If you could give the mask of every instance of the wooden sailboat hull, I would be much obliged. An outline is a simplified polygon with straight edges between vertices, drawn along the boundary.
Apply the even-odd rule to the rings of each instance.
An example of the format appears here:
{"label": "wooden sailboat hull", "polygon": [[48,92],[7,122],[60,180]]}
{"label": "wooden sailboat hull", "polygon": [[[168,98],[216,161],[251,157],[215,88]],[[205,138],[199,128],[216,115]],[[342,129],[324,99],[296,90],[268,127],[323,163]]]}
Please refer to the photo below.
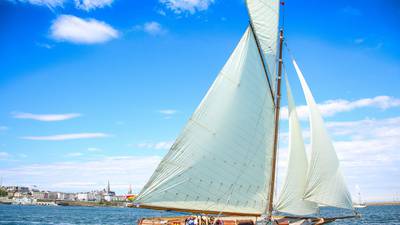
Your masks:
{"label": "wooden sailboat hull", "polygon": [[[193,215],[191,216],[165,217],[147,218],[140,219],[138,222],[138,225],[192,225],[190,224],[199,225],[255,225],[260,223],[265,224],[263,221],[258,221],[259,217],[242,217],[224,216],[218,217]],[[312,217],[310,218],[274,216],[273,219],[274,220],[273,225],[317,225],[328,224],[333,222],[339,219],[344,219],[355,218],[359,216],[351,216],[331,218],[318,218]]]}

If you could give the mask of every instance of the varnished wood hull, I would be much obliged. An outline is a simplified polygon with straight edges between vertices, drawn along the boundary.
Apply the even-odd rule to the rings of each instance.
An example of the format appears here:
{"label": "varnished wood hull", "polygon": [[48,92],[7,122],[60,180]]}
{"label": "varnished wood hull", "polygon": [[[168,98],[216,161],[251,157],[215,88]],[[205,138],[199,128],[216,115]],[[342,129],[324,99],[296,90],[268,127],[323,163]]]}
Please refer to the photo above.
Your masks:
{"label": "varnished wood hull", "polygon": [[[167,217],[145,218],[138,220],[138,225],[186,225],[190,224],[189,221],[191,219],[196,221],[195,225],[252,225],[261,224],[258,222],[256,217],[219,217],[214,219],[213,217],[197,216],[180,216],[178,217]],[[273,225],[307,225],[318,225],[327,224],[335,221],[337,218],[320,218],[300,219],[280,217],[274,217]]]}

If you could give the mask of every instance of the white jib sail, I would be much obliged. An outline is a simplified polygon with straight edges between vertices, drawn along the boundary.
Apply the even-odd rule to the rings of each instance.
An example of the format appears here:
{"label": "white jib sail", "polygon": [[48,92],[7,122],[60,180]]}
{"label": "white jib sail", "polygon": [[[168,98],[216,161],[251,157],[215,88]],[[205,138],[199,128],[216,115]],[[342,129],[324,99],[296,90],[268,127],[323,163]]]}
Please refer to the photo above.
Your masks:
{"label": "white jib sail", "polygon": [[305,80],[303,75],[294,59],[293,62],[294,66],[300,80],[303,91],[308,105],[310,116],[311,142],[311,157],[307,180],[307,188],[305,194],[305,199],[311,201],[324,205],[349,209],[353,209],[351,196],[347,188],[339,167],[339,160],[337,156],[332,142],[324,125],[323,118],[313,97],[310,89]]}
{"label": "white jib sail", "polygon": [[317,212],[318,208],[318,204],[303,199],[307,184],[306,180],[308,164],[300,123],[297,115],[295,103],[291,91],[290,85],[286,75],[286,88],[287,92],[289,116],[288,120],[289,124],[289,142],[288,146],[289,150],[289,154],[288,167],[285,180],[277,203],[275,207],[276,210],[296,215],[309,215]]}
{"label": "white jib sail", "polygon": [[268,194],[271,169],[271,158],[273,146],[274,110],[273,101],[256,43],[252,31],[248,28],[234,51],[200,104],[167,154],[135,201],[139,205],[162,208],[220,212],[250,214],[260,214],[264,212],[268,202]]}
{"label": "white jib sail", "polygon": [[280,0],[246,0],[246,3],[251,21],[260,44],[263,51],[265,55],[265,60],[267,65],[272,87],[275,88],[275,82],[277,70],[277,46],[278,36],[279,16],[279,12]]}

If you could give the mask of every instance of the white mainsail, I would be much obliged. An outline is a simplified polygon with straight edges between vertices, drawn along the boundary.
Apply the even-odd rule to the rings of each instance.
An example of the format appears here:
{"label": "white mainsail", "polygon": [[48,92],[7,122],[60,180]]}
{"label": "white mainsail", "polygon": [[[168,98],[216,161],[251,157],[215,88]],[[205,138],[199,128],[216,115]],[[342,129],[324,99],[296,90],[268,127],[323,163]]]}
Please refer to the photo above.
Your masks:
{"label": "white mainsail", "polygon": [[268,193],[271,174],[271,156],[273,147],[274,105],[260,54],[252,30],[248,28],[234,51],[200,104],[167,154],[134,202],[145,207],[154,208],[209,212],[218,212],[259,215],[265,212],[268,201]]}
{"label": "white mainsail", "polygon": [[296,215],[309,215],[317,212],[318,208],[318,204],[303,199],[307,184],[307,175],[308,163],[300,124],[296,110],[295,102],[291,92],[290,84],[286,75],[286,88],[288,101],[289,125],[289,156],[288,167],[285,180],[277,203],[275,209],[279,211]]}
{"label": "white mainsail", "polygon": [[275,82],[277,70],[276,66],[277,64],[277,50],[278,36],[279,16],[279,12],[280,0],[246,0],[246,3],[248,10],[251,22],[253,26],[259,42],[263,51],[265,55],[265,59],[268,69],[269,75],[271,79],[271,83],[273,90],[275,87]]}
{"label": "white mainsail", "polygon": [[328,134],[323,121],[322,116],[301,71],[300,70],[295,60],[293,60],[293,64],[300,80],[303,91],[308,105],[310,116],[311,142],[311,157],[307,180],[307,188],[305,194],[305,199],[311,201],[324,205],[336,207],[340,208],[353,209],[351,197],[344,180],[339,167],[339,161],[332,142]]}

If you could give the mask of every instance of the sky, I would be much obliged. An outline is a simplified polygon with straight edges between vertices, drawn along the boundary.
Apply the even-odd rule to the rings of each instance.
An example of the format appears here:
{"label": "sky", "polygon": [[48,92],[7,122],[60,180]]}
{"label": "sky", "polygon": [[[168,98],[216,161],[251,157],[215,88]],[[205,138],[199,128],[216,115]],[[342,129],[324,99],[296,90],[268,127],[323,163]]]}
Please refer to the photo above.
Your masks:
{"label": "sky", "polygon": [[[137,193],[145,183],[205,94],[247,27],[249,19],[243,0],[156,0],[138,1],[116,0],[0,0],[0,175],[3,185],[16,185],[35,186],[43,190],[64,191],[86,191],[104,188],[110,179],[111,188],[120,193],[127,193],[130,184]],[[323,2],[314,0],[287,0],[284,9],[284,28],[287,45],[302,70],[317,101],[335,145],[348,186],[354,198],[359,189],[365,201],[400,200],[400,47],[397,42],[400,38],[400,3],[394,0],[338,1]],[[305,101],[291,64],[289,53],[285,50],[284,61],[296,100],[306,139],[309,138]],[[287,112],[285,95],[283,101],[278,181],[282,181],[287,161]]]}

